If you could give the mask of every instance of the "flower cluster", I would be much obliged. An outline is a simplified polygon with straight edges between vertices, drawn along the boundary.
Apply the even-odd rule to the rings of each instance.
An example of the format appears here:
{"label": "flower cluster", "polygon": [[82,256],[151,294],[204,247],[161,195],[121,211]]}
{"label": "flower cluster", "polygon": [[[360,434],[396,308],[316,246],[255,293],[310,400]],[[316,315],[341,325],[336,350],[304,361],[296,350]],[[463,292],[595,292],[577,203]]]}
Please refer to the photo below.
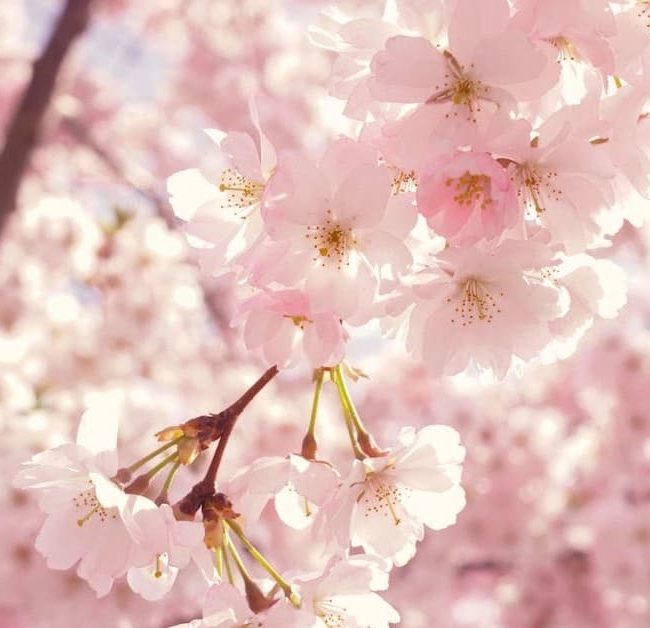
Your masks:
{"label": "flower cluster", "polygon": [[[345,115],[358,121],[355,137],[338,137],[317,151],[274,148],[260,127],[255,105],[251,103],[251,119],[257,134],[209,132],[228,166],[220,176],[187,169],[170,177],[168,185],[176,215],[183,218],[204,272],[214,275],[227,273],[241,284],[243,298],[233,321],[243,326],[245,346],[284,367],[305,359],[314,368],[340,362],[353,329],[374,319],[388,333],[400,333],[410,351],[437,375],[458,373],[472,367],[503,377],[513,365],[543,356],[566,355],[596,316],[614,316],[626,298],[622,273],[593,255],[629,219],[638,221],[638,199],[650,195],[650,185],[642,165],[649,162],[644,142],[647,38],[640,36],[644,14],[633,4],[572,0],[567,8],[532,0],[487,0],[478,8],[476,0],[438,1],[423,5],[400,1],[382,16],[347,19],[342,12],[325,17],[311,30],[314,42],[334,52],[331,94],[346,101]],[[638,55],[628,54],[633,39]]]}
{"label": "flower cluster", "polygon": [[[482,370],[500,380],[522,363],[568,357],[596,318],[614,318],[626,301],[626,273],[605,255],[627,221],[638,227],[648,218],[644,202],[650,197],[648,115],[650,52],[647,3],[606,0],[397,0],[385,2],[341,1],[341,11],[327,10],[311,29],[312,42],[333,59],[329,93],[343,109],[348,133],[307,148],[262,124],[257,99],[250,98],[248,131],[207,130],[222,170],[181,170],[167,180],[169,199],[206,282],[214,279],[238,286],[231,323],[241,328],[245,346],[272,366],[236,401],[220,412],[156,425],[157,447],[136,460],[117,447],[119,409],[105,402],[83,414],[76,441],[34,455],[15,476],[14,487],[34,493],[45,518],[35,544],[51,569],[73,569],[100,597],[123,585],[149,602],[165,599],[191,573],[194,601],[203,598],[201,619],[194,606],[181,609],[176,627],[387,627],[401,617],[383,595],[393,571],[411,561],[427,530],[452,528],[467,499],[460,480],[465,451],[451,418],[400,429],[376,439],[353,402],[347,383],[364,375],[349,365],[349,341],[369,322],[395,338],[434,377]],[[163,365],[174,334],[185,332],[184,318],[175,318],[171,300],[187,304],[187,319],[198,308],[196,289],[175,266],[183,246],[156,222],[132,220],[115,210],[113,226],[101,230],[74,201],[47,199],[32,212],[33,240],[44,239],[50,208],[68,211],[58,222],[72,225],[22,278],[40,286],[48,279],[47,258],[72,248],[71,265],[80,285],[48,300],[53,326],[73,321],[85,291],[100,304],[112,351],[151,351],[146,366],[160,380],[173,379]],[[270,455],[262,451],[273,426],[258,428],[262,443],[236,442],[244,410],[280,370],[304,364],[313,372],[313,404],[299,452]],[[583,519],[594,514],[593,535],[608,533],[596,506],[563,524],[568,541],[550,551],[560,583],[586,571]],[[459,573],[514,574],[499,542],[481,544],[484,522],[475,509],[463,530],[477,528],[476,556],[451,561]],[[636,506],[622,525],[632,537],[649,534],[640,522],[648,495],[643,483],[634,475],[621,494],[613,489],[606,499]],[[323,448],[334,422],[322,428],[326,395],[334,398],[346,447]],[[83,381],[87,364],[72,358],[57,365],[54,350],[47,372]],[[521,597],[545,580],[544,566],[524,564]],[[8,298],[0,322],[9,329],[17,324],[22,303]],[[260,522],[270,518],[287,551],[276,553]],[[194,390],[206,369],[190,369],[174,384]],[[552,508],[545,504],[530,527],[550,526]],[[496,491],[489,474],[473,481],[476,493]],[[125,374],[118,360],[99,371],[98,379]],[[513,492],[527,493],[529,476],[511,477]],[[481,455],[481,441],[494,435],[487,429],[468,438]],[[171,313],[167,326],[145,328],[162,311]],[[635,451],[635,472],[646,471],[648,454]],[[240,460],[234,473],[227,470],[234,448]],[[537,470],[537,449],[529,458],[531,477]],[[191,336],[192,353],[201,354],[201,340]],[[518,608],[513,602],[502,615],[516,618]],[[91,314],[81,322],[93,330],[98,324]],[[575,598],[591,600],[587,585]],[[515,507],[511,522],[527,518]],[[511,528],[494,534],[518,538]],[[141,287],[157,284],[149,298]],[[576,474],[584,470],[568,455]]]}
{"label": "flower cluster", "polygon": [[[450,526],[466,503],[459,483],[464,451],[456,431],[446,426],[429,426],[418,431],[404,427],[394,448],[381,451],[365,428],[351,399],[345,381],[345,369],[340,366],[317,372],[311,420],[300,454],[281,458],[259,458],[216,487],[216,476],[235,421],[255,395],[279,371],[273,366],[236,402],[217,415],[205,415],[165,429],[157,434],[163,445],[127,467],[119,467],[116,448],[117,414],[109,404],[83,415],[75,444],[65,444],[32,457],[14,480],[17,488],[36,491],[46,519],[36,539],[36,547],[52,569],[75,569],[101,597],[110,591],[115,580],[125,576],[131,590],[148,600],[161,600],[173,587],[180,570],[193,566],[201,573],[206,594],[202,620],[193,621],[190,626],[224,626],[255,621],[266,626],[386,626],[399,620],[399,614],[375,592],[387,589],[390,567],[404,564],[414,556],[416,543],[423,538],[424,526],[437,530]],[[284,578],[249,538],[244,528],[258,520],[271,498],[281,521],[295,530],[306,530],[311,546],[323,548],[314,568]],[[339,398],[354,455],[353,467],[344,476],[327,460],[318,457],[315,426],[320,396],[327,375],[332,381]],[[190,466],[215,440],[219,443],[204,478],[171,507],[168,495],[180,465]],[[254,578],[236,546],[244,547],[271,578],[271,583]],[[350,546],[363,546],[365,554],[350,553]],[[165,482],[155,485],[155,479],[165,469]],[[243,588],[235,587],[239,575]]]}

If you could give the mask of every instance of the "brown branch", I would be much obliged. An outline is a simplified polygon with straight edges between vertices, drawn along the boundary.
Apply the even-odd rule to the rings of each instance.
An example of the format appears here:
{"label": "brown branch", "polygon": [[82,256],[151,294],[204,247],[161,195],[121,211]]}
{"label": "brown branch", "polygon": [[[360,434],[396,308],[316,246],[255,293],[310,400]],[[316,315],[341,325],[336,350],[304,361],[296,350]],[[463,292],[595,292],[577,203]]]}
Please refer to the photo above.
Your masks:
{"label": "brown branch", "polygon": [[63,116],[60,121],[62,129],[66,132],[80,144],[90,150],[109,172],[128,187],[135,193],[153,205],[158,215],[170,230],[174,230],[177,226],[169,208],[168,202],[164,199],[150,186],[127,175],[126,169],[115,156],[99,143],[90,130],[82,121],[77,118],[69,116]]}
{"label": "brown branch", "polygon": [[37,144],[41,125],[55,89],[55,85],[65,59],[74,41],[87,27],[90,17],[90,6],[94,0],[68,0],[42,53],[33,65],[32,77],[10,121],[0,159],[0,234],[16,206],[19,187],[30,161],[31,155]]}
{"label": "brown branch", "polygon": [[275,377],[279,372],[277,366],[272,366],[236,401],[230,406],[220,413],[226,425],[223,429],[215,454],[203,480],[204,483],[214,486],[216,479],[216,475],[218,470],[229,438],[236,421],[246,407],[254,398],[266,385],[269,381]]}
{"label": "brown branch", "polygon": [[188,519],[192,518],[205,500],[215,494],[215,487],[216,477],[230,436],[237,420],[247,406],[254,398],[279,372],[277,366],[272,366],[236,401],[217,415],[211,415],[212,420],[219,424],[220,437],[215,453],[203,479],[192,487],[191,491],[177,503],[175,509],[178,514]]}

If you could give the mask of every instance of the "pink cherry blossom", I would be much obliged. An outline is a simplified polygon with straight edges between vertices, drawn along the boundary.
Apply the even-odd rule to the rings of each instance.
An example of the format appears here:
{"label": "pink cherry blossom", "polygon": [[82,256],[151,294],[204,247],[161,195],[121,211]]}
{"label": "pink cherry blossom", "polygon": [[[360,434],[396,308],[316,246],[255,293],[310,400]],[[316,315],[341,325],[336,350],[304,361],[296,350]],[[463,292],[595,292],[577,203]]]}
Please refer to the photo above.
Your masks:
{"label": "pink cherry blossom", "polygon": [[319,513],[321,528],[335,538],[340,547],[361,546],[368,553],[388,559],[398,566],[404,565],[414,556],[416,543],[423,539],[424,525],[437,531],[453,524],[465,503],[464,491],[459,486],[461,467],[465,452],[456,431],[446,426],[426,426],[417,432],[412,428],[402,428],[397,445],[385,456],[354,461],[352,469],[337,491]]}
{"label": "pink cherry blossom", "polygon": [[129,560],[130,566],[127,575],[127,580],[132,590],[148,600],[153,601],[158,600],[165,596],[174,584],[178,572],[189,563],[193,551],[206,552],[203,542],[204,529],[200,522],[179,521],[175,519],[170,506],[163,503],[160,507],[143,510],[137,513],[134,518],[141,531],[139,543],[134,547]]}
{"label": "pink cherry blossom", "polygon": [[454,374],[462,371],[471,364],[483,369],[490,369],[500,378],[506,374],[514,357],[528,361],[550,343],[553,336],[550,323],[562,314],[559,290],[547,283],[543,273],[554,264],[545,246],[532,242],[526,243],[510,240],[489,251],[481,251],[476,248],[450,248],[438,255],[438,267],[422,273],[412,289],[415,303],[411,311],[407,340],[409,348],[436,374]]}
{"label": "pink cherry blossom", "polygon": [[471,0],[459,0],[454,7],[450,20],[448,33],[449,47],[444,53],[440,52],[426,39],[400,36],[389,39],[384,50],[376,55],[372,62],[373,77],[370,83],[371,92],[379,99],[394,102],[443,104],[440,121],[446,115],[458,116],[469,121],[476,121],[486,103],[512,106],[512,100],[507,91],[510,86],[521,86],[535,81],[540,75],[546,63],[544,55],[535,49],[524,33],[510,22],[509,7],[505,0],[492,0],[484,7],[485,13],[478,14]]}
{"label": "pink cherry blossom", "polygon": [[486,153],[460,152],[450,158],[443,158],[431,164],[429,172],[419,177],[417,195],[419,211],[427,217],[429,225],[452,244],[467,245],[482,239],[492,240],[502,234],[505,229],[514,226],[520,216],[515,190],[505,169]]}
{"label": "pink cherry blossom", "polygon": [[260,128],[257,112],[253,100],[250,105],[251,117],[258,133],[258,140],[243,132],[224,133],[216,129],[209,129],[205,131],[217,145],[228,167],[221,172],[219,183],[212,181],[195,168],[175,173],[168,180],[167,185],[171,204],[177,216],[187,221],[185,231],[197,247],[199,262],[208,274],[218,275],[226,270],[226,265],[251,246],[261,232],[259,210],[266,184],[276,165],[275,150]]}
{"label": "pink cherry blossom", "polygon": [[543,42],[555,48],[555,54],[564,61],[579,61],[584,59],[605,75],[614,73],[614,58],[609,39],[615,32],[615,22],[611,10],[610,3],[605,0],[595,0],[587,2],[583,0],[516,0],[517,14],[514,22],[535,41]]}
{"label": "pink cherry blossom", "polygon": [[[264,210],[264,221],[271,239],[277,246],[262,251],[258,264],[264,272],[264,282],[276,281],[285,285],[304,288],[316,310],[330,309],[345,319],[357,315],[363,317],[374,295],[378,281],[378,270],[384,264],[397,273],[405,271],[412,257],[402,239],[414,225],[416,208],[398,197],[391,197],[391,176],[386,168],[378,163],[378,157],[373,150],[350,140],[342,139],[332,143],[318,165],[311,163],[298,153],[282,155],[276,172],[269,182]],[[269,263],[268,255],[273,255],[273,267]]]}
{"label": "pink cherry blossom", "polygon": [[124,574],[128,568],[134,540],[140,537],[140,530],[133,517],[140,511],[155,507],[154,503],[138,495],[127,495],[110,479],[118,469],[115,449],[116,429],[116,414],[109,409],[102,411],[87,411],[81,420],[76,444],[69,444],[35,455],[18,474],[14,482],[17,487],[39,491],[39,505],[47,516],[36,541],[36,548],[46,557],[49,568],[66,570],[78,563],[77,574],[88,582],[100,597],[110,591],[114,579]]}
{"label": "pink cherry blossom", "polygon": [[330,310],[318,311],[311,306],[309,296],[304,292],[296,290],[268,291],[260,292],[242,303],[238,317],[244,320],[244,342],[250,350],[260,352],[268,363],[284,367],[302,363],[304,358],[315,368],[326,365],[334,365],[343,360],[348,336],[336,312]]}
{"label": "pink cherry blossom", "polygon": [[[492,151],[508,163],[508,171],[516,188],[522,208],[547,228],[568,253],[578,253],[599,242],[603,232],[602,219],[612,203],[613,195],[611,185],[613,170],[605,143],[590,143],[591,135],[598,135],[598,121],[586,120],[585,111],[579,107],[569,107],[554,113],[534,134],[528,124],[521,122],[511,128],[512,133],[496,136],[490,142]],[[496,134],[503,126],[498,126],[492,131]]]}
{"label": "pink cherry blossom", "polygon": [[372,626],[378,628],[387,628],[392,624],[400,621],[399,615],[392,606],[382,599],[375,591],[388,589],[388,575],[383,564],[371,556],[355,555],[345,559],[339,558],[332,559],[322,574],[317,577],[295,579],[299,583],[302,602],[301,608],[308,612],[312,612],[317,620],[314,625],[323,628],[331,626]]}
{"label": "pink cherry blossom", "polygon": [[259,458],[251,465],[241,470],[229,480],[224,489],[240,513],[249,521],[256,521],[270,499],[274,499],[275,508],[278,515],[285,524],[299,530],[311,524],[320,507],[324,504],[338,484],[338,472],[325,462],[307,460],[301,456],[292,454],[285,458]]}

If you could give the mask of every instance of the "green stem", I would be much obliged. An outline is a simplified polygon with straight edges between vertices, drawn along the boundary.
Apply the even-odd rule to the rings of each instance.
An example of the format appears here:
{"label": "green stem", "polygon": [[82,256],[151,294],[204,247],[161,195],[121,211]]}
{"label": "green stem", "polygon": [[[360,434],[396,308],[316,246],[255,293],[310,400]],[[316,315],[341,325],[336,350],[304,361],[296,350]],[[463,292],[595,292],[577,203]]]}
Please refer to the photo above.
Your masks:
{"label": "green stem", "polygon": [[314,371],[314,379],[315,385],[310,418],[307,432],[303,439],[302,444],[301,455],[308,460],[315,460],[317,452],[317,443],[315,435],[315,430],[319,404],[324,378],[325,369],[321,368]]}
{"label": "green stem", "polygon": [[222,554],[224,561],[225,568],[228,578],[230,584],[234,585],[234,577],[228,554],[228,552],[222,550]]}
{"label": "green stem", "polygon": [[317,416],[319,404],[324,378],[324,369],[317,369],[315,376],[315,386],[310,419],[307,434],[314,437]]}
{"label": "green stem", "polygon": [[356,431],[360,434],[364,433],[367,434],[367,432],[361,421],[360,417],[352,400],[346,385],[341,364],[339,364],[334,368],[335,378],[335,383],[342,403],[347,410],[354,425]]}
{"label": "green stem", "polygon": [[148,479],[152,479],[155,475],[171,462],[178,460],[178,453],[174,451],[174,453],[165,458],[159,463],[149,471],[145,474]]}
{"label": "green stem", "polygon": [[356,441],[365,458],[366,456],[375,457],[385,455],[386,452],[382,451],[376,443],[374,439],[362,423],[361,419],[348,390],[343,373],[342,365],[340,364],[334,368],[333,374],[334,374],[333,380],[337,388],[344,413],[352,424],[353,431],[356,435]]}
{"label": "green stem", "polygon": [[242,543],[248,550],[253,558],[264,568],[282,590],[291,603],[298,608],[300,605],[300,598],[292,589],[290,585],[257,549],[248,539],[239,525],[235,521],[227,520],[226,522]]}
{"label": "green stem", "polygon": [[225,537],[228,551],[229,550],[230,554],[234,560],[237,568],[243,580],[251,582],[252,579],[245,566],[237,550],[229,536]]}
{"label": "green stem", "polygon": [[344,406],[343,410],[344,418],[346,426],[349,436],[354,455],[358,460],[362,460],[367,457],[361,450],[359,444],[357,440],[356,432],[353,424],[348,412]]}
{"label": "green stem", "polygon": [[223,576],[223,559],[224,553],[222,547],[219,547],[214,550],[215,558],[215,564],[217,572],[220,578],[224,577]]}
{"label": "green stem", "polygon": [[128,467],[126,469],[132,473],[138,469],[152,459],[169,448],[176,444],[180,441],[182,437],[177,438],[165,444],[144,457],[140,459]]}
{"label": "green stem", "polygon": [[181,463],[178,458],[174,463],[167,476],[163,485],[160,495],[159,499],[164,499],[166,504],[169,489],[170,488],[176,473]]}

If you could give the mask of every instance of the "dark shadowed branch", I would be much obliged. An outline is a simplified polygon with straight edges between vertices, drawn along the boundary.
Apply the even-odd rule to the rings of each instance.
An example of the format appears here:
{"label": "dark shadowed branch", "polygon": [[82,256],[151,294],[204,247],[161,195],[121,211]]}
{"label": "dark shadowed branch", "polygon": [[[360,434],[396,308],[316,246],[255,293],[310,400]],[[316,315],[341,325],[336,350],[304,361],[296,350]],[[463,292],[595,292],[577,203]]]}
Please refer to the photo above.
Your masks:
{"label": "dark shadowed branch", "polygon": [[9,217],[16,207],[17,197],[21,181],[28,167],[31,155],[38,142],[39,131],[50,102],[64,61],[73,43],[86,28],[90,17],[90,8],[94,0],[67,0],[46,46],[39,58],[34,62],[31,79],[9,123],[5,138],[5,143],[0,156],[0,234]]}

